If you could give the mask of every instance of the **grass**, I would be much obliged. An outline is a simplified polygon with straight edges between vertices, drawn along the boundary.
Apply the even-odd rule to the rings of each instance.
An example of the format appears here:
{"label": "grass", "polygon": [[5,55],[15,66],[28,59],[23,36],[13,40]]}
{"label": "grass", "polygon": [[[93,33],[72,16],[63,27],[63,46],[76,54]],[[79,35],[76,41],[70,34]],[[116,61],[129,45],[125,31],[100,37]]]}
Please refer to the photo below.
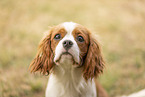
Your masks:
{"label": "grass", "polygon": [[44,97],[47,81],[47,77],[39,74],[32,74],[28,71],[28,67],[31,61],[34,57],[36,53],[38,44],[42,37],[44,32],[50,28],[47,26],[52,26],[67,21],[73,21],[82,24],[101,37],[101,39],[103,46],[103,53],[106,60],[106,68],[103,75],[100,75],[99,79],[101,83],[105,88],[111,97],[119,95],[129,94],[144,88],[145,84],[145,44],[144,46],[145,38],[145,0],[112,0],[108,1],[102,0],[93,1],[85,0],[83,2],[80,0],[74,0],[70,1],[64,0],[36,0],[0,0],[0,16],[1,20],[0,25],[0,97]]}

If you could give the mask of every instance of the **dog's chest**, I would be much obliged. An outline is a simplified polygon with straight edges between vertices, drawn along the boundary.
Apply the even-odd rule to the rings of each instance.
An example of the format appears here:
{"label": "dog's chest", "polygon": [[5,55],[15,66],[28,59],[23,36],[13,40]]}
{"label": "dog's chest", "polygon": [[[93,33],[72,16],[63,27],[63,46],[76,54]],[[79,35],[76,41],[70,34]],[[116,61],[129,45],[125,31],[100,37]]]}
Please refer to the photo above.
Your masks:
{"label": "dog's chest", "polygon": [[58,73],[57,76],[53,74],[50,75],[46,91],[46,97],[96,97],[96,89],[95,84],[93,80],[88,80],[88,82],[85,81],[81,75],[82,74],[78,74],[81,72],[75,71],[74,72],[63,74],[62,75],[59,71],[59,75]]}

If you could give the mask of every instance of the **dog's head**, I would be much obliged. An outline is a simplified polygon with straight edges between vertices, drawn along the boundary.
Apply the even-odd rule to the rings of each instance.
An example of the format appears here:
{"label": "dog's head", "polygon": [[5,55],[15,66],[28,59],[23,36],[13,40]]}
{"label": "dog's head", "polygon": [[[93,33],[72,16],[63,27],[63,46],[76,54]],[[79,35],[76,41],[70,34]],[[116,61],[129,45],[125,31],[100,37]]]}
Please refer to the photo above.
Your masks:
{"label": "dog's head", "polygon": [[33,72],[39,71],[43,73],[44,74],[48,73],[47,74],[51,73],[52,70],[53,72],[53,68],[56,64],[58,66],[64,64],[73,64],[71,65],[75,68],[83,68],[83,75],[86,80],[90,78],[92,78],[96,76],[100,73],[103,72],[104,62],[101,52],[100,47],[98,42],[94,37],[93,39],[92,35],[88,29],[78,24],[71,22],[66,22],[51,28],[50,30],[40,43],[36,57],[34,59],[30,65],[30,69],[32,73]]}

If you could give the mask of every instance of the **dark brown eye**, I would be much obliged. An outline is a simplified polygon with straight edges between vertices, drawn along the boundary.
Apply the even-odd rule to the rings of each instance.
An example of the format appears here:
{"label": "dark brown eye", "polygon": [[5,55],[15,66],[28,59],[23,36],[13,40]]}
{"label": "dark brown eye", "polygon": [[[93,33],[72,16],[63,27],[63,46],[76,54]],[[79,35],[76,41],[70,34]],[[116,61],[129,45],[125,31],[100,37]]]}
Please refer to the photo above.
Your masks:
{"label": "dark brown eye", "polygon": [[61,35],[60,34],[56,34],[54,38],[55,40],[59,40],[61,37]]}
{"label": "dark brown eye", "polygon": [[77,36],[76,39],[80,42],[84,42],[84,38],[81,36]]}

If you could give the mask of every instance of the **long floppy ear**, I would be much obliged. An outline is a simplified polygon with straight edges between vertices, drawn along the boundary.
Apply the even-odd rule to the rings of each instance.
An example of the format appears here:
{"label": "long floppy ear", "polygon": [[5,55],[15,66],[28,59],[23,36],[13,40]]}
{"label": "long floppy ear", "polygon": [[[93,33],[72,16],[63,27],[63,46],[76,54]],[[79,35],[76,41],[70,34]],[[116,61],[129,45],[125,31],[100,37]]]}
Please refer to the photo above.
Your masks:
{"label": "long floppy ear", "polygon": [[102,56],[101,52],[101,48],[100,47],[99,42],[90,35],[89,37],[90,39],[90,43],[89,45],[87,54],[85,59],[84,66],[84,73],[83,75],[86,80],[89,80],[87,79],[91,78],[99,76],[97,75],[103,72],[103,70],[105,63]]}
{"label": "long floppy ear", "polygon": [[40,73],[45,74],[49,74],[50,71],[54,65],[53,60],[53,53],[51,47],[51,32],[49,32],[49,34],[44,37],[44,40],[43,38],[39,45],[38,50],[38,51],[35,58],[34,59],[31,63],[29,67],[30,71],[33,72],[40,71]]}

